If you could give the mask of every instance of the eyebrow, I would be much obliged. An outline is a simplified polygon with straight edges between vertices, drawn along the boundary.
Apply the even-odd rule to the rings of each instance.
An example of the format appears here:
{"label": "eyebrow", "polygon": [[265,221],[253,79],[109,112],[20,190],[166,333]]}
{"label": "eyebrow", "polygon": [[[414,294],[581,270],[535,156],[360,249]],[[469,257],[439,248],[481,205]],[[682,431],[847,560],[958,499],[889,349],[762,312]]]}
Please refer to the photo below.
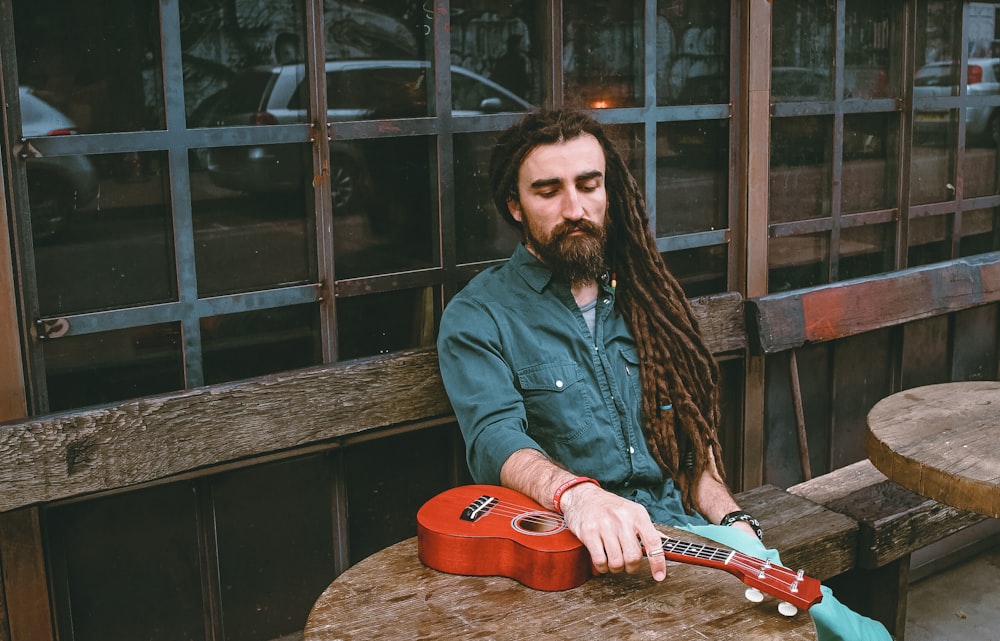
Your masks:
{"label": "eyebrow", "polygon": [[[532,189],[538,189],[561,184],[563,181],[559,178],[546,178],[533,181],[530,185]],[[604,176],[602,171],[596,170],[592,170],[578,175],[574,180],[576,182],[581,182]]]}

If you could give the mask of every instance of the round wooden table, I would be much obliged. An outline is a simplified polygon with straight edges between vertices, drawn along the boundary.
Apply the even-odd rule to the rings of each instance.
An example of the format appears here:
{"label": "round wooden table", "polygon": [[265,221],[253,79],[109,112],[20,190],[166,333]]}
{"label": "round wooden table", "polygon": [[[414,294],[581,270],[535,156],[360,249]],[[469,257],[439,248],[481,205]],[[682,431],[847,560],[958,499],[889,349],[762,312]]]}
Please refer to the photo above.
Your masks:
{"label": "round wooden table", "polygon": [[759,604],[744,599],[744,584],[724,571],[668,562],[668,577],[659,585],[647,574],[598,576],[578,587],[560,592],[537,592],[507,578],[451,575],[424,567],[418,559],[415,536],[374,554],[345,571],[322,593],[310,612],[304,631],[304,641],[333,641],[411,639],[433,639],[493,641],[523,640],[576,641],[583,639],[623,641],[653,639],[739,641],[746,639],[782,641],[815,641],[815,629],[807,611],[786,618],[776,611],[777,600],[769,597]]}
{"label": "round wooden table", "polygon": [[932,385],[910,389],[892,395],[878,402],[868,414],[867,453],[874,465],[890,479],[915,492],[948,505],[1000,518],[1000,382],[973,381]]}

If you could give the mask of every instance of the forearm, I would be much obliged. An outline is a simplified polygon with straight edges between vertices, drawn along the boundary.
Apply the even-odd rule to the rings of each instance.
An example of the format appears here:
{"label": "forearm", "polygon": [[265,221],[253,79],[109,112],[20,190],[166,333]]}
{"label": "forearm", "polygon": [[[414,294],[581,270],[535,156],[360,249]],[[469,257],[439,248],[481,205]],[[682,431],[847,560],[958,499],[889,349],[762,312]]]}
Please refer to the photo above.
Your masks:
{"label": "forearm", "polygon": [[521,449],[511,454],[501,468],[500,475],[501,484],[528,496],[547,509],[554,509],[553,496],[557,488],[565,482],[574,478],[574,474],[558,465],[541,452],[534,449]]}
{"label": "forearm", "polygon": [[[719,475],[713,459],[709,466],[697,480],[694,490],[694,497],[695,509],[705,517],[710,523],[717,524],[721,522],[723,518],[733,512],[741,510],[741,508],[728,487]],[[756,536],[755,529],[746,522],[738,521],[731,525]]]}

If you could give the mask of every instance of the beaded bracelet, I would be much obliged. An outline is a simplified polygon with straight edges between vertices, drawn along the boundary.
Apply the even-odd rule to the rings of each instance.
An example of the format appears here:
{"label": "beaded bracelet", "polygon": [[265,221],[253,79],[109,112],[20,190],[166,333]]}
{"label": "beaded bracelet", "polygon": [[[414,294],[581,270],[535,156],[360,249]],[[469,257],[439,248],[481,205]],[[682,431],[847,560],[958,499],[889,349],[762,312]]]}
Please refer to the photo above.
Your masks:
{"label": "beaded bracelet", "polygon": [[578,485],[586,483],[591,483],[600,487],[599,482],[591,478],[582,476],[578,476],[563,483],[558,487],[554,493],[552,501],[555,511],[561,514],[562,511],[560,503],[563,495],[567,490]]}

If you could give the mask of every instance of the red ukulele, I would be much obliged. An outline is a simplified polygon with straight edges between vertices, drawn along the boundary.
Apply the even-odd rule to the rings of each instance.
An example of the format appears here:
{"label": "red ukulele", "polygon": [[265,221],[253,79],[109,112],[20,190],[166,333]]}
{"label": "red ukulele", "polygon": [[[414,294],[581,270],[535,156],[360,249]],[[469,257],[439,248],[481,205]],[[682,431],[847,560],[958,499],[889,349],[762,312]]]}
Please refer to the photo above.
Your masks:
{"label": "red ukulele", "polygon": [[[499,575],[514,579],[531,588],[552,591],[578,587],[594,574],[587,548],[566,528],[562,515],[545,509],[523,494],[499,486],[466,485],[443,492],[423,505],[417,515],[418,551],[421,562],[436,570],[459,575]],[[746,597],[759,602],[761,591],[782,600],[778,610],[787,615],[795,614],[795,608],[808,608],[822,599],[819,582],[798,572],[731,550],[665,538],[662,545],[666,559],[716,568],[732,573],[750,587]]]}

